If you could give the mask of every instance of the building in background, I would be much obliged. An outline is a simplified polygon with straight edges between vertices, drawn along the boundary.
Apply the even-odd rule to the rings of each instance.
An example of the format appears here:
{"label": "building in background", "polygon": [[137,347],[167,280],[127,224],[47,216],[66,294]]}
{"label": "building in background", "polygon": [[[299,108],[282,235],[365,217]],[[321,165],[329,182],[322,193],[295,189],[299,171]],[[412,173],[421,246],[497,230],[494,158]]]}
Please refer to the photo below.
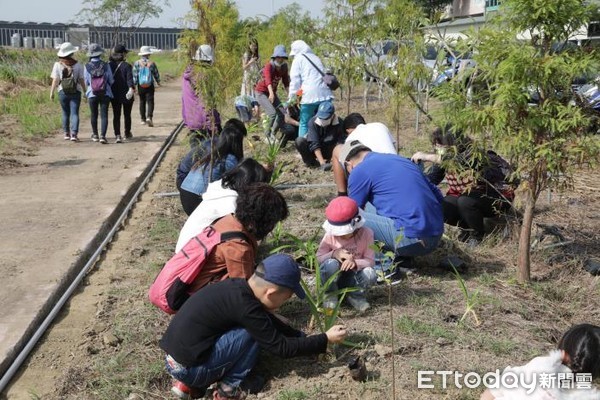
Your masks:
{"label": "building in background", "polygon": [[[86,25],[54,23],[56,24],[13,21],[15,22],[0,21],[0,46],[5,46],[35,48],[57,48],[61,43],[68,41],[79,47],[84,47],[91,43],[97,43],[106,49],[114,46],[113,38],[115,34],[115,29],[110,27],[93,27]],[[155,28],[141,27],[129,30],[121,27],[116,42],[125,44],[128,49],[136,49],[144,45],[166,50],[172,50],[177,48],[177,42],[183,30],[176,28]]]}

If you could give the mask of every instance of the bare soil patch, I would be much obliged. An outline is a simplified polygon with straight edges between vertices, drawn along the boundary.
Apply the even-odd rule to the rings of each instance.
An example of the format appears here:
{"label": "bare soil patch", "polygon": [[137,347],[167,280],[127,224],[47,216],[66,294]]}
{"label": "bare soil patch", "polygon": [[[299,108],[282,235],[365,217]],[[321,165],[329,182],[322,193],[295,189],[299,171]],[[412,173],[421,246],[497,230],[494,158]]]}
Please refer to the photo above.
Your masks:
{"label": "bare soil patch", "polygon": [[[344,306],[341,319],[351,330],[350,340],[361,345],[361,349],[335,348],[324,357],[283,360],[264,354],[258,369],[270,379],[263,392],[250,398],[286,400],[303,399],[392,399],[392,381],[396,381],[396,399],[478,399],[483,389],[441,388],[441,380],[433,379],[437,389],[417,389],[418,370],[449,370],[485,372],[511,365],[519,365],[553,348],[561,334],[573,323],[587,322],[600,324],[600,277],[591,277],[581,266],[587,258],[600,258],[598,224],[600,217],[597,185],[592,171],[580,171],[573,190],[541,199],[536,222],[557,227],[572,244],[536,250],[533,254],[533,283],[527,288],[514,283],[517,239],[512,229],[492,235],[479,248],[469,249],[454,240],[455,232],[449,227],[444,245],[432,255],[418,260],[419,272],[393,288],[390,303],[386,286],[374,287],[367,295],[373,308],[361,316]],[[185,149],[183,145],[170,151],[127,223],[92,274],[27,362],[19,379],[10,390],[8,399],[42,398],[47,399],[154,399],[169,398],[170,379],[163,367],[163,355],[157,344],[170,319],[146,302],[146,291],[158,271],[173,252],[177,235],[186,218],[176,197],[155,197],[154,193],[175,192],[174,170]],[[320,240],[324,209],[328,201],[336,195],[334,187],[282,190],[290,206],[290,217],[283,223],[283,230],[303,238]],[[465,299],[453,274],[436,266],[447,254],[455,254],[467,261],[468,269],[463,278],[470,291],[480,290],[476,310],[481,325],[468,316],[462,325],[457,323],[465,310]],[[306,169],[288,144],[281,157],[290,164],[282,180],[292,183],[331,183],[330,173]],[[400,140],[407,156],[416,145],[421,146],[427,141],[414,133],[414,110],[407,110]],[[295,299],[281,311],[299,327],[307,328],[309,317],[308,304]],[[369,378],[363,383],[352,381],[346,364],[360,354],[366,362]],[[384,104],[375,102],[366,120],[386,122]],[[263,256],[273,247],[271,236],[261,247]],[[362,98],[353,100],[356,110],[362,110]],[[257,142],[247,151],[258,152],[263,145]]]}

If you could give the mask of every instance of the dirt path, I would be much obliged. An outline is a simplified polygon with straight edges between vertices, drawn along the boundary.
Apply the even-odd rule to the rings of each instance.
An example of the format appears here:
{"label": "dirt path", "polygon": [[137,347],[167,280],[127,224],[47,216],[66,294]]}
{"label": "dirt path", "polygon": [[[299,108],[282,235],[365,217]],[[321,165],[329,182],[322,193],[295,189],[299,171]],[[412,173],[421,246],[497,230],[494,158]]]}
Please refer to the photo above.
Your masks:
{"label": "dirt path", "polygon": [[[30,326],[51,293],[55,291],[78,257],[116,205],[123,194],[141,173],[148,162],[180,120],[179,80],[173,80],[157,90],[154,129],[139,124],[139,114],[136,101],[132,115],[134,139],[124,144],[115,144],[111,120],[108,132],[109,146],[90,141],[91,131],[89,119],[81,120],[80,143],[64,142],[61,134],[45,141],[36,156],[20,159],[25,167],[13,169],[0,176],[0,184],[3,194],[0,200],[0,218],[2,225],[0,232],[0,272],[4,278],[0,294],[0,354],[3,359],[12,352]],[[37,374],[25,374],[24,380],[32,379],[38,387],[48,387],[53,375]],[[76,321],[89,317],[89,311],[84,307],[73,307],[67,314]],[[16,387],[9,392],[10,398],[20,399],[30,398],[27,392]],[[73,336],[67,332],[61,340],[70,347]],[[94,294],[90,292],[89,301],[94,302]]]}

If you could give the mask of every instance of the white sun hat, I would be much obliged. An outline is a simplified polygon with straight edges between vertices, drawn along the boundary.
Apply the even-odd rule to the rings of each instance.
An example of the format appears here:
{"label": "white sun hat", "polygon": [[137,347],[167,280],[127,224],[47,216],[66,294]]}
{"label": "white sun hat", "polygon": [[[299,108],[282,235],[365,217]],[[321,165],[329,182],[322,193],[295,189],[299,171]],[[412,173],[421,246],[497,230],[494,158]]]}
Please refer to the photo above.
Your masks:
{"label": "white sun hat", "polygon": [[66,57],[78,51],[78,47],[74,46],[69,42],[65,42],[60,45],[59,50],[57,53],[58,58],[59,57]]}
{"label": "white sun hat", "polygon": [[152,54],[152,50],[150,46],[141,46],[140,50],[138,54],[139,56],[150,55]]}

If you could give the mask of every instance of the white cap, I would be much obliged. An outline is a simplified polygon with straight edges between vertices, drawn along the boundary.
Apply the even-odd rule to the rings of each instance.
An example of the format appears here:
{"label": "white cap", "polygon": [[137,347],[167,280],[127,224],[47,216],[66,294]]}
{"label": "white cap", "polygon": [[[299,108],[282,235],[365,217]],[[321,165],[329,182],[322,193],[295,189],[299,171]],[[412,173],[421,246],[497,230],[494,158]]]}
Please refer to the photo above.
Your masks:
{"label": "white cap", "polygon": [[213,51],[210,45],[204,44],[203,43],[197,50],[194,57],[194,60],[199,61],[204,61],[212,63],[214,60],[214,56]]}

